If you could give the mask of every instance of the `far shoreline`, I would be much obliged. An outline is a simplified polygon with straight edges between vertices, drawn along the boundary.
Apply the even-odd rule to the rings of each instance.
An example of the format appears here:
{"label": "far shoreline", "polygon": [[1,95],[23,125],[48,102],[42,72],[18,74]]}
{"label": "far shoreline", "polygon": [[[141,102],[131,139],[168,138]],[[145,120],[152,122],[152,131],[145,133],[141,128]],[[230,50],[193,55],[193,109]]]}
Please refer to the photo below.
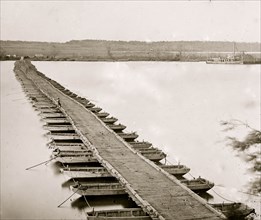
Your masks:
{"label": "far shoreline", "polygon": [[261,64],[261,43],[230,42],[210,41],[169,41],[155,42],[133,41],[116,41],[94,40],[83,40],[79,41],[73,40],[65,43],[41,42],[19,41],[0,41],[1,45],[1,49],[0,60],[19,60],[22,58],[29,59],[32,61],[72,61],[95,62],[110,62],[149,61],[172,62],[178,61],[181,62],[205,62],[211,59],[226,59],[230,57],[236,57],[242,60],[244,64]]}

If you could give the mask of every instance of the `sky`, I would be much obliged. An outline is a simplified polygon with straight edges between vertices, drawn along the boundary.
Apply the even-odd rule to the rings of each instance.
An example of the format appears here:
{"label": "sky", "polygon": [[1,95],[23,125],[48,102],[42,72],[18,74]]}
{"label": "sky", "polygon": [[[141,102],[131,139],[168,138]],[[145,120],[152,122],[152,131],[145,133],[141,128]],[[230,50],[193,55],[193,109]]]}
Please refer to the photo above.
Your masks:
{"label": "sky", "polygon": [[159,41],[198,40],[221,41],[254,42],[260,42],[260,32],[261,20],[260,16],[261,0],[252,0],[244,1],[238,0],[232,1],[218,0],[162,1],[70,1],[45,1],[1,0],[1,40],[47,41],[52,42],[64,42],[72,40],[92,39],[115,40],[124,40]]}

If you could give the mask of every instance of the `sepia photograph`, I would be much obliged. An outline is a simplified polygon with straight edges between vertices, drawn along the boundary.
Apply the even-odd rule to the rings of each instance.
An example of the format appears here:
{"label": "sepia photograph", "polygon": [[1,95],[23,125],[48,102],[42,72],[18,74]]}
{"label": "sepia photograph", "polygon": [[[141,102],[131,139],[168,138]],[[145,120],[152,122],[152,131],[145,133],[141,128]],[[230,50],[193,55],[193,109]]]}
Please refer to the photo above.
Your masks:
{"label": "sepia photograph", "polygon": [[1,182],[0,219],[5,220],[218,220],[260,220],[261,216],[261,22],[261,0],[255,0],[47,0],[0,0],[0,98],[1,107],[0,128]]}

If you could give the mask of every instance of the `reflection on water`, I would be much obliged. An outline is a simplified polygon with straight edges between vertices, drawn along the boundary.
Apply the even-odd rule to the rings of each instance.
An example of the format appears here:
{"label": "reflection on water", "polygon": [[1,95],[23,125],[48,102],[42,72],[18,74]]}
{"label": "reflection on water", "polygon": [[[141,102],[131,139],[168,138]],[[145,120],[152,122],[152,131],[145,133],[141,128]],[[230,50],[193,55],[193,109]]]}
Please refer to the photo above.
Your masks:
{"label": "reflection on water", "polygon": [[[226,202],[223,198],[230,200],[245,202],[260,213],[259,198],[245,193],[247,184],[253,176],[247,172],[248,165],[235,156],[234,152],[225,146],[225,134],[221,132],[219,121],[234,118],[239,118],[244,121],[246,120],[255,127],[259,126],[260,99],[259,90],[259,66],[235,65],[207,65],[203,63],[167,63],[145,62],[112,63],[54,62],[34,62],[39,71],[56,80],[74,92],[91,100],[97,105],[118,118],[119,122],[127,126],[127,131],[137,131],[141,140],[148,140],[168,154],[168,161],[175,163],[179,162],[191,168],[190,176],[201,176],[216,184],[214,189],[221,197],[210,190],[208,196],[203,196],[210,202]],[[39,219],[39,215],[45,219],[55,218],[70,219],[80,219],[84,214],[78,210],[85,206],[81,197],[75,195],[60,208],[56,207],[73,193],[68,188],[70,179],[59,173],[59,164],[53,162],[25,172],[25,168],[49,159],[52,150],[45,146],[48,140],[42,127],[43,123],[26,98],[12,71],[14,62],[1,62],[1,177],[1,208],[3,217],[16,219],[23,218]],[[94,206],[103,206],[102,202],[107,202],[100,198],[87,199]],[[71,205],[78,208],[72,210]],[[78,204],[78,200],[83,203]]]}
{"label": "reflection on water", "polygon": [[235,155],[232,149],[228,148],[224,140],[226,136],[221,130],[220,121],[238,118],[249,123],[255,127],[259,127],[260,99],[260,65],[207,65],[203,63],[153,62],[101,63],[53,62],[34,62],[37,68],[51,78],[56,80],[74,92],[88,99],[114,116],[119,119],[120,123],[127,125],[127,131],[136,131],[140,136],[139,140],[148,140],[168,154],[168,162],[185,164],[192,169],[188,178],[201,176],[215,183],[214,191],[209,191],[213,198],[209,198],[210,202],[237,201],[245,202],[256,209],[260,214],[259,198],[242,192],[246,192],[248,182],[253,176],[248,171],[248,165]]}
{"label": "reflection on water", "polygon": [[54,174],[57,175],[62,175],[62,174],[60,170],[62,167],[60,162],[55,162],[57,161],[53,162],[50,164],[50,166],[52,169]]}
{"label": "reflection on water", "polygon": [[63,182],[61,186],[64,188],[68,188],[76,183],[77,182],[73,179],[70,179],[68,180],[64,182]]}
{"label": "reflection on water", "polygon": [[212,200],[214,199],[213,195],[210,194],[206,192],[201,192],[197,194],[199,195],[199,196],[203,198],[208,202],[214,201]]}
{"label": "reflection on water", "polygon": [[51,154],[51,150],[46,147],[48,140],[44,134],[48,131],[42,129],[43,123],[38,115],[38,112],[34,110],[31,104],[25,96],[19,83],[15,78],[13,71],[13,62],[1,62],[1,219],[84,219],[84,214],[71,209],[66,203],[62,209],[56,207],[71,192],[61,187],[61,184],[64,180],[64,175],[55,175],[56,169],[54,163],[51,162],[46,165],[44,164],[33,169],[25,170],[29,167],[48,160]]}

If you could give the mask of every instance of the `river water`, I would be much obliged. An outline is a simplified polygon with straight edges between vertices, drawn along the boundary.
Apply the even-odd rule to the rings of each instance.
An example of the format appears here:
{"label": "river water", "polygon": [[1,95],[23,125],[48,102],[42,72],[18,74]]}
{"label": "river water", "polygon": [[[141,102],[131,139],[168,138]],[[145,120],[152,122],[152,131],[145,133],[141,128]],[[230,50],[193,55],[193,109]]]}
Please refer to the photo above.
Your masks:
{"label": "river water", "polygon": [[[242,201],[255,209],[260,214],[260,199],[255,195],[247,194],[249,184],[254,177],[253,173],[248,171],[249,165],[230,148],[226,144],[225,138],[229,134],[222,131],[220,120],[238,119],[246,121],[253,127],[260,129],[260,65],[208,65],[204,63],[156,62],[87,62],[32,62],[40,71],[76,93],[89,99],[98,106],[119,119],[119,122],[127,126],[127,131],[137,131],[140,140],[147,140],[168,154],[167,161],[174,164],[179,163],[184,164],[191,168],[191,172],[186,176],[189,178],[201,176],[215,183],[215,187],[205,197],[210,202]],[[26,172],[25,168],[49,159],[51,151],[45,146],[48,140],[42,127],[43,123],[27,99],[13,73],[13,62],[1,62],[1,216],[5,219],[75,219],[84,218],[84,210],[77,208],[73,205],[77,199],[77,194],[60,208],[56,208],[60,203],[71,195],[70,189],[60,186],[66,181],[66,177],[57,174],[56,164],[50,163]],[[244,129],[232,134],[243,138]],[[92,205],[100,205],[101,201],[93,201]],[[125,206],[120,204],[115,207]]]}

